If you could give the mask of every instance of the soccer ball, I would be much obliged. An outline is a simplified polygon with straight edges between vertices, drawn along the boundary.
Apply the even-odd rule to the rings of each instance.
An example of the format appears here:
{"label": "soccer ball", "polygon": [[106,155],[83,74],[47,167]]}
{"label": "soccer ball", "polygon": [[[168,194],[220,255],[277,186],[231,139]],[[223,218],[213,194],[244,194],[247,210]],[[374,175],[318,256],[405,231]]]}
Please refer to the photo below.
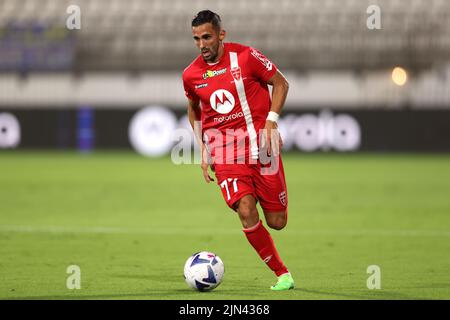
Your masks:
{"label": "soccer ball", "polygon": [[217,287],[222,281],[224,273],[224,265],[221,259],[213,253],[204,251],[202,252],[198,252],[189,257],[184,266],[184,277],[188,286],[199,291],[210,291]]}

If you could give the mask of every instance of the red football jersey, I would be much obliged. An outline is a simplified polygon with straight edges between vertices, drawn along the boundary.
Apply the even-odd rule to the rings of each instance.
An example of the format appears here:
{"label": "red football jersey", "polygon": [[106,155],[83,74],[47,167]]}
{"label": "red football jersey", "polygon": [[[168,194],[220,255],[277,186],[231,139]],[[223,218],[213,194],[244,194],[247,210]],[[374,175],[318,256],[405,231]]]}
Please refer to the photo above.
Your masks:
{"label": "red football jersey", "polygon": [[[204,139],[209,145],[211,154],[215,160],[223,155],[223,161],[241,162],[245,156],[245,164],[249,158],[257,159],[259,150],[259,140],[260,130],[264,128],[266,120],[271,104],[271,99],[267,81],[275,74],[277,69],[275,65],[256,49],[236,43],[224,43],[224,55],[216,64],[207,64],[200,55],[183,71],[183,83],[186,96],[193,101],[199,101],[201,105],[201,111],[202,132]],[[221,148],[223,153],[219,155],[218,148]],[[231,144],[234,144],[234,148],[228,148]],[[244,134],[245,140],[240,139]],[[233,155],[228,151],[233,150]]]}

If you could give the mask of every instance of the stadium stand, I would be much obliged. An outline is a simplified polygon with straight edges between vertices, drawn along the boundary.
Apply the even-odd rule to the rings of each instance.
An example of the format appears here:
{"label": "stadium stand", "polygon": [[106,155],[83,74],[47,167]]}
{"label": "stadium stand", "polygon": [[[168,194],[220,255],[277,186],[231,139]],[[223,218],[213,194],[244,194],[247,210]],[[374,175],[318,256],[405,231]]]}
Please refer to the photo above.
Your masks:
{"label": "stadium stand", "polygon": [[[73,106],[85,103],[98,107],[133,107],[145,104],[161,104],[184,109],[184,97],[180,80],[181,72],[197,54],[190,33],[190,22],[195,13],[206,8],[219,12],[228,33],[227,40],[251,45],[261,50],[288,74],[292,87],[286,107],[301,108],[327,105],[336,108],[370,108],[375,107],[402,108],[406,105],[413,108],[448,108],[450,101],[450,2],[445,0],[278,0],[275,5],[272,0],[222,1],[189,0],[0,0],[0,82],[2,90],[1,105],[52,107]],[[17,49],[8,42],[10,38],[21,34],[24,44],[33,44],[33,37],[26,33],[29,28],[39,40],[35,55],[38,63],[17,61]],[[394,66],[402,66],[407,70],[411,80],[407,86],[399,88],[391,83],[390,72]],[[67,9],[71,5],[78,5],[81,10],[81,29],[68,31],[66,27]],[[367,29],[368,8],[376,4],[381,10],[381,30]],[[59,48],[49,52],[42,50],[42,39],[55,42]]]}
{"label": "stadium stand", "polygon": [[[399,64],[417,69],[426,68],[450,58],[450,3],[445,0],[361,0],[278,0],[275,5],[272,0],[223,1],[187,0],[94,0],[2,0],[0,4],[0,29],[11,23],[38,22],[44,24],[65,25],[67,7],[72,4],[79,5],[82,15],[82,28],[78,33],[76,69],[81,70],[179,70],[194,54],[189,33],[189,23],[194,14],[201,9],[209,8],[220,13],[229,34],[229,40],[250,44],[265,52],[285,68],[306,70],[313,69],[360,69],[388,67]],[[367,14],[366,9],[371,5],[377,5],[381,8],[382,20],[382,29],[375,32],[366,27]]]}

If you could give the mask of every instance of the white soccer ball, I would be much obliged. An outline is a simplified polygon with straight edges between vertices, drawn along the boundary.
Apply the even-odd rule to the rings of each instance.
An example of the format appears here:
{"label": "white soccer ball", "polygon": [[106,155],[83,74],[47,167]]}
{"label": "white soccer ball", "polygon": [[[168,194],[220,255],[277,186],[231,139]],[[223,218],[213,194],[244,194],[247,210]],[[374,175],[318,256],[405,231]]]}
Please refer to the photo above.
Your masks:
{"label": "white soccer ball", "polygon": [[203,251],[193,254],[186,262],[184,268],[184,277],[186,282],[190,287],[199,291],[209,291],[217,287],[222,281],[224,273],[224,265],[220,257],[210,252]]}

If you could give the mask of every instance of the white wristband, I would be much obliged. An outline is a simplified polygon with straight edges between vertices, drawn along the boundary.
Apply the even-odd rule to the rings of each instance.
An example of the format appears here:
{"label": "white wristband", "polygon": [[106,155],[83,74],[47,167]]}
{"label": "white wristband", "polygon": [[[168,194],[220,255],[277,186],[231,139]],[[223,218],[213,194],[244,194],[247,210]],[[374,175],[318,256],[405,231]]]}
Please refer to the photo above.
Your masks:
{"label": "white wristband", "polygon": [[277,112],[270,111],[268,114],[267,119],[265,119],[273,122],[277,122],[279,118],[279,114],[275,113]]}

